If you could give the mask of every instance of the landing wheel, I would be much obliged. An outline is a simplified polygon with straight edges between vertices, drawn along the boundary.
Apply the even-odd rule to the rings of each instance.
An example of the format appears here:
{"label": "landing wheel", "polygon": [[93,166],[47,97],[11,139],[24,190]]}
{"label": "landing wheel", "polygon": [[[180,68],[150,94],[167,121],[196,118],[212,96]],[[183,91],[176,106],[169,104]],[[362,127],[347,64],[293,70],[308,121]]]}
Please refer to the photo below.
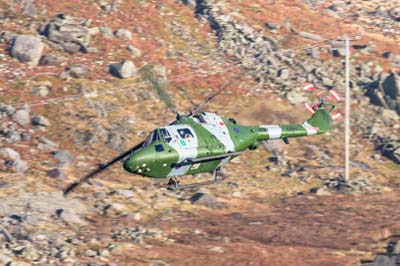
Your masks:
{"label": "landing wheel", "polygon": [[170,178],[168,183],[167,185],[167,189],[170,190],[174,191],[175,190],[187,188],[192,188],[207,185],[215,184],[219,183],[227,177],[221,176],[219,175],[221,171],[221,168],[219,167],[215,170],[214,171],[213,176],[213,180],[211,180],[203,182],[196,183],[184,185],[181,185],[179,181],[174,177]]}
{"label": "landing wheel", "polygon": [[171,177],[173,178],[170,178],[168,183],[167,185],[167,189],[169,190],[173,190],[171,191],[178,189],[179,187],[179,182],[176,177]]}

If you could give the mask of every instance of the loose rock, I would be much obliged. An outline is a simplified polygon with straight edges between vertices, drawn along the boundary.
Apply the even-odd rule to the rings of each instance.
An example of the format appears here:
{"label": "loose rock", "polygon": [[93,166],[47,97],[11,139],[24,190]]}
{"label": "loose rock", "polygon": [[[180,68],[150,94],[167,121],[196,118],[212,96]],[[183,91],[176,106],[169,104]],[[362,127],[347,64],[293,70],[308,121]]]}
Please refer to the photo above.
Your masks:
{"label": "loose rock", "polygon": [[12,117],[14,121],[21,125],[22,126],[28,125],[30,122],[29,112],[26,110],[20,109],[15,112]]}
{"label": "loose rock", "polygon": [[15,39],[12,46],[11,51],[11,56],[12,56],[18,59],[18,61],[25,63],[29,63],[29,65],[34,66],[38,65],[40,59],[44,48],[43,42],[38,38],[34,36],[28,35],[18,35]]}
{"label": "loose rock", "polygon": [[109,70],[111,74],[122,79],[131,78],[137,73],[137,70],[133,62],[129,60],[125,60],[118,64],[114,64],[110,65]]}
{"label": "loose rock", "polygon": [[36,126],[50,126],[50,122],[46,117],[38,115],[35,115],[32,119],[32,124]]}

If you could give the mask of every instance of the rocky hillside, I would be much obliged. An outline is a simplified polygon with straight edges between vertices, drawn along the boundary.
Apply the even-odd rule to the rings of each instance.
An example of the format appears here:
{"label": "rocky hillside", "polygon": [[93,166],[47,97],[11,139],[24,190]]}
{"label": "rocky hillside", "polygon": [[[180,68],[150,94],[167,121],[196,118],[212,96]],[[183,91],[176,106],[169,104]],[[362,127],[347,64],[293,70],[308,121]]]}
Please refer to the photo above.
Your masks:
{"label": "rocky hillside", "polygon": [[[92,1],[0,0],[0,265],[294,265],[395,265],[400,243],[398,239],[400,225],[398,217],[400,146],[400,11],[397,1],[317,1],[309,0],[287,1],[222,1],[200,0],[195,1],[99,0]],[[229,178],[218,186],[175,192],[165,190],[166,180],[153,180],[129,174],[119,165],[114,166],[66,198],[62,197],[62,190],[97,166],[138,143],[154,128],[175,120],[174,110],[185,112],[234,78],[239,79],[205,108],[244,124],[280,124],[304,121],[308,116],[301,105],[308,99],[300,90],[305,82],[311,82],[323,91],[335,90],[344,95],[344,34],[351,37],[351,180],[343,179],[343,122],[335,122],[331,131],[325,135],[291,140],[290,146],[280,142],[265,143],[256,150],[247,152],[226,166],[223,174]],[[206,179],[209,175],[182,178],[183,184]],[[343,103],[338,103],[338,111],[344,112]]]}

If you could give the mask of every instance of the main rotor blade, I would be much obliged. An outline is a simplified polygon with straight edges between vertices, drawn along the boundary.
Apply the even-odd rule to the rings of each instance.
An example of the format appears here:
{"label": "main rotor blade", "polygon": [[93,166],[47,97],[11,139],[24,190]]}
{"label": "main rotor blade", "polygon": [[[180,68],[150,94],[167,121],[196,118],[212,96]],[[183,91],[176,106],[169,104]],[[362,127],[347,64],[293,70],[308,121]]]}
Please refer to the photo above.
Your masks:
{"label": "main rotor blade", "polygon": [[66,196],[73,190],[80,185],[101,172],[118,161],[122,159],[131,153],[135,152],[138,149],[143,146],[144,141],[143,141],[132,148],[113,159],[104,164],[102,164],[95,170],[91,172],[82,178],[78,181],[73,183],[66,188],[64,192],[64,196]]}
{"label": "main rotor blade", "polygon": [[162,102],[163,101],[167,108],[176,114],[178,114],[175,103],[168,93],[166,92],[167,86],[167,80],[163,80],[163,78],[158,74],[156,69],[156,65],[152,64],[148,64],[141,68],[140,72],[143,78],[144,79],[148,82],[151,87],[156,93]]}
{"label": "main rotor blade", "polygon": [[215,97],[221,93],[221,92],[227,88],[233,83],[238,80],[242,77],[243,73],[241,73],[230,79],[228,83],[216,92],[207,98],[202,102],[201,103],[190,110],[188,116],[192,115],[196,113],[200,110],[206,105]]}

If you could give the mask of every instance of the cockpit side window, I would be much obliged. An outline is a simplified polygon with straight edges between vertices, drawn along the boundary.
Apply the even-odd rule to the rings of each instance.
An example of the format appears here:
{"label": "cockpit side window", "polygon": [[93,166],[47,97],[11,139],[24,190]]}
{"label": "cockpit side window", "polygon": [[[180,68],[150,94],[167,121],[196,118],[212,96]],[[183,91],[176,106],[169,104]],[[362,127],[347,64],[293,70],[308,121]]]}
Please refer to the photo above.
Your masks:
{"label": "cockpit side window", "polygon": [[169,133],[167,129],[163,128],[161,128],[160,131],[162,137],[166,143],[169,143],[172,139],[172,138]]}
{"label": "cockpit side window", "polygon": [[160,141],[160,137],[158,133],[158,130],[154,130],[146,139],[145,144],[144,142],[144,146],[147,146],[157,141]]}
{"label": "cockpit side window", "polygon": [[195,115],[194,118],[195,118],[201,123],[206,123],[206,119],[205,121],[203,114],[197,114],[199,115]]}
{"label": "cockpit side window", "polygon": [[156,142],[156,141],[160,141],[160,138],[157,130],[155,130],[152,132],[150,144]]}
{"label": "cockpit side window", "polygon": [[189,128],[180,128],[182,129],[178,129],[178,132],[181,138],[183,139],[187,139],[192,138],[194,137],[192,132],[191,132]]}

